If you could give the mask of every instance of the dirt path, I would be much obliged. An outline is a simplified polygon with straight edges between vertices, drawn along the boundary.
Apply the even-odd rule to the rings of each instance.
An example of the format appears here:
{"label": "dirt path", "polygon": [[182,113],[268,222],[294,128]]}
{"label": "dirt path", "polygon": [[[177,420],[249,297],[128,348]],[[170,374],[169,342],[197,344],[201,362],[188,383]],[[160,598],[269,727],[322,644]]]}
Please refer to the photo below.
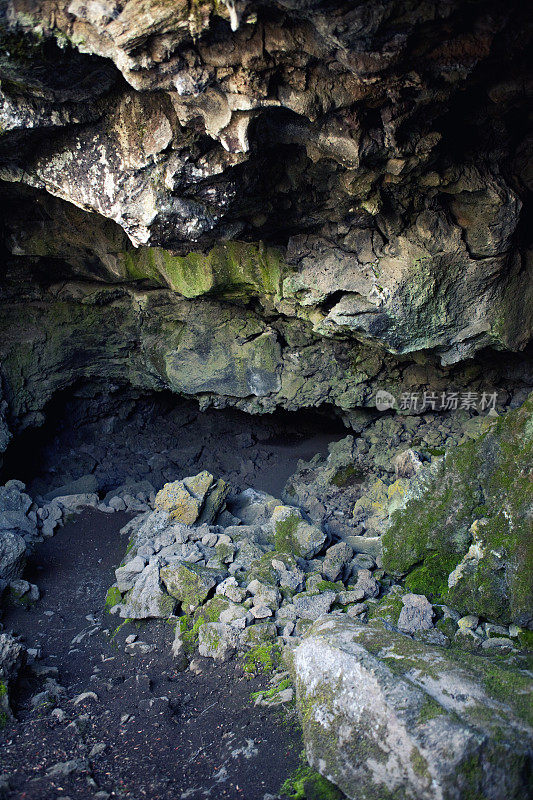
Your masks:
{"label": "dirt path", "polygon": [[[25,577],[39,585],[43,597],[32,609],[11,609],[4,617],[4,626],[23,636],[27,647],[40,647],[42,652],[37,664],[44,673],[39,679],[30,673],[22,683],[16,706],[18,722],[0,732],[0,764],[11,780],[11,800],[29,800],[122,798],[164,800],[214,798],[261,800],[266,796],[276,796],[285,778],[297,765],[301,742],[297,730],[274,711],[253,706],[249,694],[265,684],[265,678],[245,678],[236,661],[219,667],[203,659],[201,673],[177,672],[169,651],[174,631],[166,623],[127,624],[112,636],[120,620],[102,614],[106,589],[114,581],[113,568],[120,562],[125,542],[117,533],[128,518],[122,514],[107,515],[88,511],[39,546]],[[46,672],[62,686],[56,706],[43,704],[32,709],[32,698],[48,685]],[[124,642],[130,633],[154,648],[147,652],[125,653]],[[74,704],[73,699],[87,691],[97,694]]]}

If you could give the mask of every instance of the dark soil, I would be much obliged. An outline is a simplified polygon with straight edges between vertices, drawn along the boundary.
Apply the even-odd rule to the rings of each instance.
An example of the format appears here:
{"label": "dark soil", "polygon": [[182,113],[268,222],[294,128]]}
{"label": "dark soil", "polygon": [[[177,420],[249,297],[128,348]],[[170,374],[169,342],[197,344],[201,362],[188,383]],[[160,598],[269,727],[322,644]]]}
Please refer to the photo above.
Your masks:
{"label": "dark soil", "polygon": [[[122,620],[103,613],[106,590],[114,581],[113,568],[120,562],[126,541],[117,533],[129,518],[123,514],[108,515],[88,510],[38,547],[24,577],[38,584],[43,597],[32,608],[11,608],[4,617],[4,626],[23,636],[26,646],[42,648],[36,669],[57,668],[56,680],[64,689],[57,702],[32,709],[31,699],[42,690],[47,677],[26,668],[14,701],[18,721],[9,725],[0,733],[1,770],[10,777],[10,800],[32,800],[104,798],[106,792],[113,798],[167,800],[207,798],[262,800],[266,795],[277,796],[281,785],[297,765],[302,742],[297,727],[287,714],[253,706],[249,694],[266,685],[267,677],[245,678],[237,660],[221,665],[201,658],[201,673],[196,675],[189,669],[179,673],[171,655],[172,627],[164,622],[128,623],[116,631]],[[134,632],[139,640],[156,646],[151,653],[125,653],[125,637]],[[46,775],[54,765],[72,761],[70,774]],[[98,695],[75,705],[72,700],[86,690]],[[66,714],[61,722],[52,712],[55,705]],[[90,755],[94,745],[101,745],[102,753]]]}

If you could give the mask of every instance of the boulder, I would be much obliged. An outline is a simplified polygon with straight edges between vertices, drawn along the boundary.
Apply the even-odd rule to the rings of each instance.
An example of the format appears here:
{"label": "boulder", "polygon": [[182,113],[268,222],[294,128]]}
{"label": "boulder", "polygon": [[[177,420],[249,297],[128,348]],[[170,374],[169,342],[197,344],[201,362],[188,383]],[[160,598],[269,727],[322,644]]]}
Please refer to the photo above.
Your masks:
{"label": "boulder", "polygon": [[199,629],[199,652],[202,656],[212,658],[219,661],[227,661],[233,654],[239,643],[239,631],[231,625],[220,622],[210,622],[202,625]]}
{"label": "boulder", "polygon": [[9,689],[16,680],[19,671],[24,662],[25,656],[25,649],[22,644],[16,641],[10,633],[0,633],[0,729],[5,721],[12,718],[12,713],[9,701]]}
{"label": "boulder", "polygon": [[99,488],[98,481],[95,475],[91,474],[86,474],[77,479],[58,487],[54,490],[45,494],[44,499],[48,501],[61,497],[78,494],[92,494],[97,492]]}
{"label": "boulder", "polygon": [[189,562],[181,562],[177,561],[169,564],[161,569],[160,576],[169,594],[182,604],[184,612],[189,613],[202,604],[212,590],[228,573],[223,570],[213,569]]}
{"label": "boulder", "polygon": [[398,627],[405,633],[415,633],[419,631],[430,630],[433,626],[433,607],[424,595],[406,594],[401,598],[403,606],[398,619]]}
{"label": "boulder", "polygon": [[310,620],[316,620],[321,616],[328,612],[336,598],[336,593],[332,591],[319,592],[304,592],[294,596],[293,603],[297,614],[301,619]]}
{"label": "boulder", "polygon": [[533,460],[533,394],[523,405],[494,420],[488,417],[481,434],[448,451],[445,456],[419,471],[404,495],[403,505],[392,514],[388,528],[382,537],[384,570],[396,576],[406,576],[406,586],[413,592],[437,598],[465,614],[472,613],[501,624],[533,625],[533,583],[530,578],[533,567],[533,494],[530,473]]}
{"label": "boulder", "polygon": [[132,588],[138,576],[143,570],[147,560],[141,557],[142,556],[137,555],[130,561],[115,570],[116,581],[120,592],[125,592]]}
{"label": "boulder", "polygon": [[316,622],[290,657],[308,762],[352,800],[382,800],[395,797],[410,800],[468,800],[475,797],[503,800],[509,797],[526,800],[529,795],[528,778],[533,760],[530,695],[533,684],[530,674],[467,653],[454,653],[415,641],[375,621],[367,625],[337,617],[330,617]]}
{"label": "boulder", "polygon": [[77,493],[79,494],[62,495],[54,498],[54,503],[63,509],[64,509],[65,513],[79,513],[83,508],[90,507],[97,507],[100,501],[97,494],[93,493]]}
{"label": "boulder", "polygon": [[207,523],[211,523],[222,509],[229,491],[229,486],[222,480],[215,481],[214,477],[206,470],[197,475],[185,478],[181,481],[176,481],[165,484],[155,497],[155,509],[167,511],[171,520],[188,525]]}
{"label": "boulder", "polygon": [[122,618],[142,619],[153,618],[168,618],[173,612],[176,604],[175,600],[163,591],[160,584],[159,566],[156,562],[148,565],[138,577],[129,593],[124,597],[120,612]]}
{"label": "boulder", "polygon": [[201,504],[197,497],[193,496],[187,489],[181,481],[176,481],[172,483],[168,483],[156,494],[155,503],[155,507],[156,511],[163,510],[168,512],[171,520],[188,525],[194,524],[198,518]]}
{"label": "boulder", "polygon": [[0,580],[8,582],[19,577],[21,575],[24,568],[26,556],[26,545],[22,536],[18,533],[11,531],[0,531]]}
{"label": "boulder", "polygon": [[289,553],[302,558],[311,558],[321,550],[327,539],[326,535],[319,526],[311,524],[304,520],[299,509],[289,506],[277,505],[273,512],[271,522],[273,534],[273,543],[277,551],[281,553]]}

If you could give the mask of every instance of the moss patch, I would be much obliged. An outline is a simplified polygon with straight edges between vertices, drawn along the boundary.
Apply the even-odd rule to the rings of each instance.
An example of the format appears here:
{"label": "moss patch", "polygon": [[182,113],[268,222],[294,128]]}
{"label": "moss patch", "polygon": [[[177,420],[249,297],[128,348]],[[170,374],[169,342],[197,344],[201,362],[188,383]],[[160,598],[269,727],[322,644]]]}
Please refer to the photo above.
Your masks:
{"label": "moss patch", "polygon": [[333,784],[313,769],[306,763],[305,754],[302,754],[301,760],[302,762],[291,776],[289,776],[280,788],[280,795],[291,800],[342,800],[344,797],[343,793]]}
{"label": "moss patch", "polygon": [[296,537],[296,532],[300,521],[298,516],[292,515],[282,520],[278,520],[275,525],[275,546],[277,551],[289,553],[295,553],[299,552],[299,544]]}
{"label": "moss patch", "polygon": [[276,644],[266,642],[257,645],[249,650],[243,657],[243,668],[245,673],[249,675],[255,675],[259,673],[271,673],[280,665],[281,659],[281,653],[280,649]]}

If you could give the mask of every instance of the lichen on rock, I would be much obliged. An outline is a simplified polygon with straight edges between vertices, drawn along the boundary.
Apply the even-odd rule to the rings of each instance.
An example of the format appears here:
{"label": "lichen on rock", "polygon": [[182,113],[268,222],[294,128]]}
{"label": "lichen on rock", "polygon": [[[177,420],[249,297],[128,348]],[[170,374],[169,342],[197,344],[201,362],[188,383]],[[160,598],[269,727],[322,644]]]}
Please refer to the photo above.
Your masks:
{"label": "lichen on rock", "polygon": [[405,576],[406,585],[413,591],[438,597],[465,613],[473,613],[498,622],[528,625],[533,621],[533,595],[529,577],[533,568],[532,538],[533,498],[530,476],[533,451],[533,399],[531,395],[521,407],[502,416],[478,437],[448,451],[446,455],[418,474],[411,484],[402,507],[392,514],[389,527],[382,537],[384,568],[391,573]]}

